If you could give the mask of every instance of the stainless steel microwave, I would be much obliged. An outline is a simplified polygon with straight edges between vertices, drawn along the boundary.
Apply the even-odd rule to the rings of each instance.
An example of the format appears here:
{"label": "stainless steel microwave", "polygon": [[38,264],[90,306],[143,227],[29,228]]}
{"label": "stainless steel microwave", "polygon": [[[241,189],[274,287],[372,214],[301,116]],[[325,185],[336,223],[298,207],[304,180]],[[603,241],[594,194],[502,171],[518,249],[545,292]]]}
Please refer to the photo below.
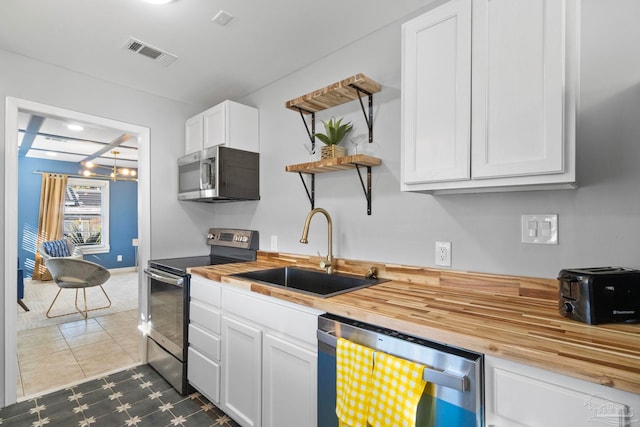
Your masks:
{"label": "stainless steel microwave", "polygon": [[244,200],[259,200],[259,153],[245,151],[222,146],[216,146],[191,154],[181,157],[178,161],[178,200],[209,202]]}

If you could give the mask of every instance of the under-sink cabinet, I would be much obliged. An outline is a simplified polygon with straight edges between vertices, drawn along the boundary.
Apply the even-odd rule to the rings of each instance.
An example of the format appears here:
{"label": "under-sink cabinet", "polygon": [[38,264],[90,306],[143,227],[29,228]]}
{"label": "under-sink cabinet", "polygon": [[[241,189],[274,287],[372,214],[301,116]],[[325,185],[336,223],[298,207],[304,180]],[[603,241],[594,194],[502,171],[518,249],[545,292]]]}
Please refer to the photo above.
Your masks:
{"label": "under-sink cabinet", "polygon": [[221,404],[221,408],[238,423],[246,427],[257,427],[262,425],[261,383],[262,363],[262,333],[261,329],[242,320],[227,315],[223,316],[223,334],[225,341],[223,352],[224,365],[222,378],[223,398]]}
{"label": "under-sink cabinet", "polygon": [[317,409],[317,343],[316,339],[317,317],[322,312],[238,289],[223,288],[223,330],[222,409],[243,426],[263,427],[316,427]]}
{"label": "under-sink cabinet", "polygon": [[190,383],[243,427],[315,427],[317,423],[317,343],[316,339],[317,317],[322,312],[309,308],[194,276],[192,280],[189,362],[188,378]]}
{"label": "under-sink cabinet", "polygon": [[579,2],[572,0],[515,1],[511,0],[451,0],[402,25],[402,119],[401,190],[431,193],[497,191],[561,188],[575,188],[576,180],[575,160],[576,98],[578,67],[577,27]]}
{"label": "under-sink cabinet", "polygon": [[485,356],[485,388],[486,423],[487,427],[545,427],[549,426],[582,427],[589,425],[604,425],[624,427],[631,426],[640,426],[640,395],[585,381],[526,365],[491,356]]}

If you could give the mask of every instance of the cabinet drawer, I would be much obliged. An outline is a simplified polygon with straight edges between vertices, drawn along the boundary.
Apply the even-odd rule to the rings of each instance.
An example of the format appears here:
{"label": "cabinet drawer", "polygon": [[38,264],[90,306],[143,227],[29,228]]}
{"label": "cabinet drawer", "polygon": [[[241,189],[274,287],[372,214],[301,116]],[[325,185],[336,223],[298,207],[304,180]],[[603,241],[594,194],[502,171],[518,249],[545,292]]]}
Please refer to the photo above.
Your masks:
{"label": "cabinet drawer", "polygon": [[205,281],[192,277],[190,293],[191,298],[195,299],[212,306],[220,308],[221,304],[221,287],[210,281]]}
{"label": "cabinet drawer", "polygon": [[204,330],[193,324],[189,324],[189,344],[206,356],[216,361],[220,361],[220,351],[221,353],[220,344],[220,338],[211,334]]}
{"label": "cabinet drawer", "polygon": [[189,383],[193,386],[212,402],[216,404],[220,404],[220,365],[204,356],[204,355],[189,347],[188,354],[189,361],[187,371],[187,376]]}
{"label": "cabinet drawer", "polygon": [[203,328],[220,335],[221,329],[221,316],[220,311],[207,306],[196,301],[191,301],[190,306],[190,321],[197,324]]}
{"label": "cabinet drawer", "polygon": [[317,323],[317,316],[320,312],[316,310],[303,308],[299,309],[280,303],[274,299],[267,300],[250,295],[224,289],[224,305],[223,310],[250,320],[265,329],[270,329],[300,340],[314,347],[317,345],[316,337]]}

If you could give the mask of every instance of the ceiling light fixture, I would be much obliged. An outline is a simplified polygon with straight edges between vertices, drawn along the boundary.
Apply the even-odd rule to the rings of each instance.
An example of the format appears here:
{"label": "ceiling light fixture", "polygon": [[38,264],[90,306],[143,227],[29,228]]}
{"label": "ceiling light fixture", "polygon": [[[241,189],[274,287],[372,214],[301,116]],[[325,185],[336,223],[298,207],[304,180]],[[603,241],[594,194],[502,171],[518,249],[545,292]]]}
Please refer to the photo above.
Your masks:
{"label": "ceiling light fixture", "polygon": [[74,131],[83,131],[84,129],[84,127],[80,125],[76,124],[68,124],[66,125],[67,129]]}
{"label": "ceiling light fixture", "polygon": [[[135,169],[123,168],[117,169],[117,157],[121,152],[114,150],[110,152],[114,155],[114,160],[113,167],[101,166],[95,164],[91,161],[84,163],[86,169],[81,172],[83,176],[95,178],[111,178],[114,182],[118,180],[125,181],[137,181],[137,172]],[[93,172],[89,170],[94,168],[99,168],[111,171],[111,174]]]}

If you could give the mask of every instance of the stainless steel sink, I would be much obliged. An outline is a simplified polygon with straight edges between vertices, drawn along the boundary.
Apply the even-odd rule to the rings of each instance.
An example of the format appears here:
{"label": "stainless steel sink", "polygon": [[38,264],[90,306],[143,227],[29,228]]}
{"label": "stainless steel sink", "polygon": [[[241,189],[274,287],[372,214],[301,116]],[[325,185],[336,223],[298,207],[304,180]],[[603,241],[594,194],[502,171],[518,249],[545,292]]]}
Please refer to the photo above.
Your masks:
{"label": "stainless steel sink", "polygon": [[234,274],[233,277],[237,277],[244,278],[269,285],[286,288],[291,290],[325,298],[348,292],[387,281],[384,279],[371,279],[339,273],[328,274],[324,272],[291,267],[285,267]]}

